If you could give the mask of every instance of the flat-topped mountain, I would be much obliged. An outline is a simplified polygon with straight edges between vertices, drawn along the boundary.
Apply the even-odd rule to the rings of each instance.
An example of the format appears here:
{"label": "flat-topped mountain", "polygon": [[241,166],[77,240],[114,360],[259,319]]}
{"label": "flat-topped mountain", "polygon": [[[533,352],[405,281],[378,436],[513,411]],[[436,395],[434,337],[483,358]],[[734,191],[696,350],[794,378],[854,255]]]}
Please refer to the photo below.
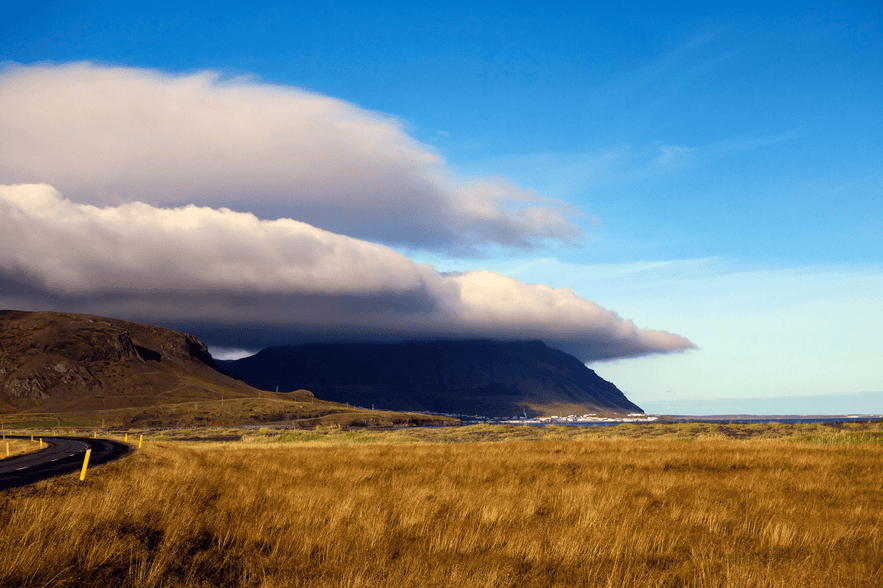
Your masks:
{"label": "flat-topped mountain", "polygon": [[503,342],[483,340],[445,340],[436,341],[392,343],[314,344],[272,347],[244,359],[217,362],[224,372],[257,388],[267,390],[305,388],[324,399],[392,410],[416,410],[467,415],[500,416],[526,415],[531,416],[582,414],[597,412],[619,413],[644,412],[612,384],[598,376],[575,357],[539,342]]}
{"label": "flat-topped mountain", "polygon": [[3,310],[0,314],[0,410],[19,410],[39,407],[44,410],[96,410],[151,405],[158,399],[217,398],[231,394],[255,393],[251,387],[224,374],[219,370],[204,344],[193,336],[159,327],[92,315],[49,312],[30,312]]}

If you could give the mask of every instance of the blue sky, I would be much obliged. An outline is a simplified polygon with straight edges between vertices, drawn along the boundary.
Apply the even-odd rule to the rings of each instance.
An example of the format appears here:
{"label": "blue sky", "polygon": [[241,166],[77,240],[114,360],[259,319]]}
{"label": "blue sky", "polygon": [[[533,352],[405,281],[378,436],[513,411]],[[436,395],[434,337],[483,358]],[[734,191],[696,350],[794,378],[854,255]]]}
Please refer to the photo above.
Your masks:
{"label": "blue sky", "polygon": [[[361,233],[339,218],[322,225],[320,211],[297,220],[385,245],[439,271],[489,270],[528,283],[568,289],[642,326],[687,336],[699,349],[592,363],[590,367],[615,383],[644,410],[679,413],[746,413],[883,412],[883,107],[883,7],[875,2],[741,4],[722,9],[702,3],[495,3],[275,5],[271,3],[199,3],[39,2],[17,7],[0,27],[0,60],[9,67],[82,63],[188,75],[211,69],[224,80],[246,77],[256,84],[293,87],[338,99],[395,121],[402,132],[445,161],[456,181],[485,177],[525,190],[554,206],[583,231],[580,237],[540,234],[528,243],[492,239],[476,247],[438,247],[378,231]],[[48,182],[68,196],[76,183],[28,170],[4,175],[8,182]],[[253,209],[261,218],[274,218],[267,209]]]}

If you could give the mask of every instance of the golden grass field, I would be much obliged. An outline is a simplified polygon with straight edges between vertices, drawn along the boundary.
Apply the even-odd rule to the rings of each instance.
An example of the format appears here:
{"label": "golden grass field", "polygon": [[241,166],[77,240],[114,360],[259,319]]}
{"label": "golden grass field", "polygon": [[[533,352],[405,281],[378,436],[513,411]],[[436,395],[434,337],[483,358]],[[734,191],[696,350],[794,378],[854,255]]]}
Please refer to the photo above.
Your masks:
{"label": "golden grass field", "polygon": [[[192,431],[145,435],[145,447],[124,460],[91,469],[84,483],[72,475],[0,494],[0,586],[194,587],[199,586],[399,586],[820,587],[883,586],[883,426],[879,423],[855,423],[841,426],[684,424],[605,427],[478,427],[376,431],[240,431],[241,441],[196,442]],[[235,438],[229,431],[206,431],[205,436]]]}

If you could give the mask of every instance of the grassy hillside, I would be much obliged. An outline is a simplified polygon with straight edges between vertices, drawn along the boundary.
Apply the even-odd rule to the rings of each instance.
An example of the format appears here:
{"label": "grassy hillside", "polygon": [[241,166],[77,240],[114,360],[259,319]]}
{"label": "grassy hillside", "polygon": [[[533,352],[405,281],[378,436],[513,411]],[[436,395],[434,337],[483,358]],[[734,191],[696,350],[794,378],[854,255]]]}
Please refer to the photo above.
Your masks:
{"label": "grassy hillside", "polygon": [[342,404],[317,400],[308,391],[297,391],[289,394],[264,392],[258,397],[200,400],[107,410],[41,412],[36,410],[0,415],[0,419],[8,430],[40,428],[56,430],[61,433],[101,429],[108,430],[207,427],[209,432],[218,427],[269,425],[280,425],[299,428],[313,428],[318,426],[361,427],[371,428],[401,426],[442,426],[460,424],[457,419],[418,414],[367,410]]}

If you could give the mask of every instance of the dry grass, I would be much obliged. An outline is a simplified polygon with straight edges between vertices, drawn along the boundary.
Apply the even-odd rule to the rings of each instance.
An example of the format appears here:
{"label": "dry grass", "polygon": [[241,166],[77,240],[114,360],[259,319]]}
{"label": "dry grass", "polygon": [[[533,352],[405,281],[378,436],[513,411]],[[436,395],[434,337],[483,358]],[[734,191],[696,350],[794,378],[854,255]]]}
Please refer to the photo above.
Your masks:
{"label": "dry grass", "polygon": [[743,424],[696,422],[682,423],[678,422],[607,426],[528,426],[483,424],[457,427],[378,429],[351,428],[334,424],[316,427],[310,430],[263,429],[224,427],[154,431],[138,430],[151,440],[170,441],[182,440],[191,442],[224,440],[229,447],[243,447],[272,443],[319,445],[357,445],[377,443],[396,444],[421,443],[476,443],[530,441],[596,441],[618,439],[663,439],[684,441],[701,440],[738,440],[759,439],[839,445],[883,443],[883,421],[856,421],[844,423],[805,423],[787,424],[777,423]]}
{"label": "dry grass", "polygon": [[[131,458],[93,470],[82,485],[72,476],[0,495],[0,586],[264,586],[618,586],[718,586],[883,586],[883,445],[840,438],[845,443],[810,443],[771,439],[631,439],[621,433],[619,438],[535,442],[431,443],[348,442],[346,446],[293,445],[282,442],[255,447],[149,443]],[[314,432],[331,438],[348,432]]]}
{"label": "dry grass", "polygon": [[0,460],[2,460],[19,455],[35,452],[41,449],[39,440],[31,441],[28,439],[17,439],[7,438],[4,434],[2,441],[0,441]]}

